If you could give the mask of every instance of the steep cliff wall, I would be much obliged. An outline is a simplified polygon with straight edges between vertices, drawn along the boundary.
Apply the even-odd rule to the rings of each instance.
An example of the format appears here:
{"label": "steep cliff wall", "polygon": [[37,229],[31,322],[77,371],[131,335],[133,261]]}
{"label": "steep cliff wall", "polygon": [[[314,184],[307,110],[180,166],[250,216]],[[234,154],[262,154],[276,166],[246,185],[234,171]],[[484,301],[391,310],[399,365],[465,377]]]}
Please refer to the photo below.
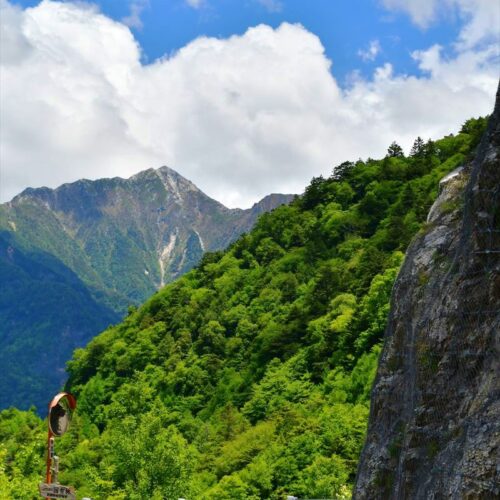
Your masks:
{"label": "steep cliff wall", "polygon": [[475,158],[461,169],[441,181],[441,194],[430,212],[426,230],[411,245],[393,291],[391,311],[384,347],[373,392],[367,442],[361,457],[354,497],[358,499],[436,499],[445,498],[486,499],[499,497],[500,403],[499,351],[500,335],[500,89],[496,107]]}

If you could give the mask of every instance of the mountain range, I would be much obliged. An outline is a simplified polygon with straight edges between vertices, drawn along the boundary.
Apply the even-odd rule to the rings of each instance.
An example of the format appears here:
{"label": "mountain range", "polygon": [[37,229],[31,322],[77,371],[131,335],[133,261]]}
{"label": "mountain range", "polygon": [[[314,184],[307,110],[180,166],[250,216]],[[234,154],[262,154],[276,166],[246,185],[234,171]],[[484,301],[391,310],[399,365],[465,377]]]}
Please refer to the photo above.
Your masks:
{"label": "mountain range", "polygon": [[167,166],[145,170],[127,179],[117,178],[94,180],[81,180],[52,189],[47,188],[27,189],[7,203],[0,205],[0,277],[3,285],[0,291],[0,362],[4,373],[0,381],[0,409],[13,405],[22,408],[35,404],[40,409],[52,392],[61,386],[65,378],[64,365],[74,348],[82,346],[101,330],[121,319],[129,306],[137,306],[157,290],[194,267],[205,252],[224,249],[239,236],[252,228],[259,215],[293,199],[292,195],[271,194],[249,209],[230,209],[206,195],[191,182]]}
{"label": "mountain range", "polygon": [[[61,457],[60,481],[75,488],[79,497],[127,499],[191,498],[213,500],[308,498],[351,498],[358,470],[355,498],[478,498],[498,498],[494,452],[498,449],[494,342],[498,324],[497,264],[495,231],[498,226],[498,147],[480,147],[473,168],[469,167],[486,126],[485,118],[467,120],[458,134],[427,142],[417,138],[408,157],[394,142],[383,159],[341,163],[328,178],[314,178],[301,197],[260,217],[253,228],[223,251],[205,254],[196,267],[152,295],[140,308],[131,308],[126,318],[93,338],[83,349],[76,349],[68,363],[67,389],[79,401],[70,432],[55,443]],[[0,412],[0,491],[8,498],[18,498],[20,490],[34,497],[45,467],[44,446],[47,425],[33,412],[11,409]],[[498,132],[489,125],[486,144],[498,140]],[[368,440],[358,469],[358,463],[371,413]],[[382,349],[375,391],[370,391]]]}

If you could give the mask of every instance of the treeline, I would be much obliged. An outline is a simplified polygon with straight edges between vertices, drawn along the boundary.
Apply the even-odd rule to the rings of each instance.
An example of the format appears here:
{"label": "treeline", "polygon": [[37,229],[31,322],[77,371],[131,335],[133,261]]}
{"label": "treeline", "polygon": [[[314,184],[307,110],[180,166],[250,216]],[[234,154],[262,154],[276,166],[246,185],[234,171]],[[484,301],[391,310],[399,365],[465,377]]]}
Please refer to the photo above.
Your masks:
{"label": "treeline", "polygon": [[[342,163],[329,178],[314,178],[302,197],[261,217],[252,233],[242,236],[227,251],[207,254],[197,268],[160,291],[138,310],[131,308],[125,322],[104,332],[73,355],[67,387],[78,397],[78,412],[72,430],[56,444],[62,461],[61,483],[75,485],[80,495],[101,499],[189,498],[194,499],[281,499],[285,496],[349,498],[367,423],[370,391],[387,317],[391,290],[410,239],[425,226],[426,214],[436,197],[440,178],[464,162],[474,149],[485,127],[485,119],[468,120],[459,134],[433,142],[417,139],[408,157],[396,143],[391,145],[384,159]],[[43,473],[43,427],[34,414],[9,410],[0,414],[0,490],[13,498],[36,497],[36,485]]]}

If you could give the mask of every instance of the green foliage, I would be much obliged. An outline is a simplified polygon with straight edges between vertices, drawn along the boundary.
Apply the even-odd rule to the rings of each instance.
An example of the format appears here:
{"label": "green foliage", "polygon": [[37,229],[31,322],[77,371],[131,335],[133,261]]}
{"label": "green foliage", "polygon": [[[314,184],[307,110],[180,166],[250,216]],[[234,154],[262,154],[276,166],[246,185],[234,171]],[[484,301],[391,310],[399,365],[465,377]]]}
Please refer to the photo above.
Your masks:
{"label": "green foliage", "polygon": [[400,157],[404,157],[404,153],[401,147],[395,142],[393,142],[389,147],[387,153],[387,157],[392,157],[396,158]]}
{"label": "green foliage", "polygon": [[56,367],[62,367],[75,348],[84,344],[84,340],[118,320],[119,316],[92,298],[86,286],[60,261],[51,255],[37,252],[25,252],[18,248],[14,239],[0,230],[0,336],[0,364],[2,371],[0,382],[0,409],[13,405],[26,409],[32,403],[42,410],[47,404],[46,386],[60,388],[65,379],[64,372]]}
{"label": "green foliage", "polygon": [[35,499],[39,497],[37,485],[43,477],[44,465],[44,450],[46,437],[43,432],[43,427],[42,423],[33,410],[22,412],[16,409],[9,409],[0,413],[0,499]]}
{"label": "green foliage", "polygon": [[[198,267],[156,294],[138,310],[132,310],[122,324],[112,327],[76,352],[69,366],[68,388],[79,397],[79,416],[71,433],[60,441],[66,465],[60,479],[75,485],[80,493],[97,498],[124,498],[281,499],[287,494],[305,497],[348,498],[366,430],[370,392],[388,314],[391,291],[409,241],[421,227],[436,193],[439,179],[467,157],[477,134],[474,121],[461,134],[428,144],[418,139],[410,156],[405,158],[395,144],[384,160],[342,164],[329,179],[315,178],[302,197],[260,218],[254,230],[234,243],[226,252],[205,255]],[[12,468],[3,473],[2,480],[13,481],[18,476]]]}

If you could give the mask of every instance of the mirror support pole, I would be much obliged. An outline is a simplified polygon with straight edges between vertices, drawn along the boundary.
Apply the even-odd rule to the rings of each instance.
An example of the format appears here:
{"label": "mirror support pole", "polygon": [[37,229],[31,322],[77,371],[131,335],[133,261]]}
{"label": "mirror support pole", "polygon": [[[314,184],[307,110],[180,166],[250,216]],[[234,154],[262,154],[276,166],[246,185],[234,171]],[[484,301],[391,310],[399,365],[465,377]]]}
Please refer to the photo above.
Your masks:
{"label": "mirror support pole", "polygon": [[[65,392],[61,392],[56,395],[49,404],[48,409],[48,427],[47,448],[46,471],[46,484],[51,484],[53,480],[57,481],[58,477],[59,459],[55,456],[54,441],[55,435],[60,436],[66,432],[67,427],[60,431],[56,428],[54,431],[51,427],[51,412],[58,409],[59,402],[64,400],[70,412],[70,417],[76,406],[76,400],[73,395]],[[54,461],[54,469],[52,466]]]}
{"label": "mirror support pole", "polygon": [[47,448],[46,471],[46,482],[47,484],[51,484],[52,480],[51,474],[52,458],[54,454],[54,438],[50,429],[50,427],[48,431]]}

